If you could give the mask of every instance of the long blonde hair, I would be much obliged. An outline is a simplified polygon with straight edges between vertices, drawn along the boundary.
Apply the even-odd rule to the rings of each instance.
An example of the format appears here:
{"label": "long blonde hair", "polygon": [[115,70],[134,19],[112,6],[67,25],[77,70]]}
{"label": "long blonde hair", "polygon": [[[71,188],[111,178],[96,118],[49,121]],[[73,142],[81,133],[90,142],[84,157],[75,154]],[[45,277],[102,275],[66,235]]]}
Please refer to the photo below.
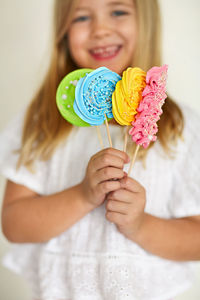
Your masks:
{"label": "long blonde hair", "polygon": [[[43,82],[28,108],[25,117],[19,158],[17,167],[24,165],[31,170],[33,163],[36,159],[48,160],[61,142],[64,141],[72,128],[72,125],[64,120],[58,111],[56,104],[56,91],[59,83],[66,74],[77,68],[70,56],[67,43],[67,32],[71,21],[71,17],[79,0],[55,0],[55,15],[54,19],[55,27],[51,62],[49,69]],[[137,66],[146,71],[154,65],[161,66],[160,35],[160,15],[157,0],[135,0],[139,33],[138,40],[132,66]],[[183,127],[183,117],[181,111],[177,105],[168,97],[163,109],[164,112],[159,123],[158,139],[166,152],[170,152],[170,147],[171,143],[176,141],[181,135]],[[140,151],[141,157],[145,156],[147,151]]]}

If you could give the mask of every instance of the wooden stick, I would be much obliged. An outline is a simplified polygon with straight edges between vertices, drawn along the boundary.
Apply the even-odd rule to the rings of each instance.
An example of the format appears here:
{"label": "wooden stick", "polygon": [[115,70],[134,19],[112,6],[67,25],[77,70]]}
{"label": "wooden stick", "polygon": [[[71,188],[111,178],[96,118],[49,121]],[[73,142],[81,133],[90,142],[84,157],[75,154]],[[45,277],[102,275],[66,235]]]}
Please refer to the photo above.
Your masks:
{"label": "wooden stick", "polygon": [[128,176],[129,176],[132,169],[137,155],[140,145],[137,145],[136,149],[133,155],[132,159],[128,172]]}
{"label": "wooden stick", "polygon": [[124,144],[123,151],[126,152],[127,145],[128,135],[129,128],[130,127],[126,126],[124,140]]}
{"label": "wooden stick", "polygon": [[101,146],[101,149],[104,149],[104,146],[102,137],[101,132],[99,126],[95,126],[97,131],[98,138]]}
{"label": "wooden stick", "polygon": [[106,114],[105,115],[104,114],[105,118],[106,129],[108,137],[110,147],[112,148],[112,142],[109,129],[107,118]]}

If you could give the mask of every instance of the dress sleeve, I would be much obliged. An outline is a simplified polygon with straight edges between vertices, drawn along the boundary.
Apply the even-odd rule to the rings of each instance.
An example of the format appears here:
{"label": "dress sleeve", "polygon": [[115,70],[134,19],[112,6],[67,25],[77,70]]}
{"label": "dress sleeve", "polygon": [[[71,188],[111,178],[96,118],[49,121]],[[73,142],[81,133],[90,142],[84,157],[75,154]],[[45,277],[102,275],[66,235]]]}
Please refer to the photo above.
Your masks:
{"label": "dress sleeve", "polygon": [[3,176],[12,181],[18,184],[23,185],[40,194],[45,194],[45,176],[47,172],[47,164],[43,162],[36,162],[35,169],[34,173],[31,172],[26,168],[22,166],[17,171],[16,167],[19,155],[16,150],[20,148],[22,132],[23,123],[24,119],[24,109],[23,112],[19,113],[0,134],[0,172]]}
{"label": "dress sleeve", "polygon": [[184,108],[183,110],[185,121],[185,126],[184,130],[183,141],[180,141],[177,152],[176,153],[177,159],[175,159],[173,171],[174,171],[173,191],[172,196],[170,200],[169,207],[172,216],[177,217],[183,217],[196,215],[200,215],[200,116],[195,113],[189,108]]}

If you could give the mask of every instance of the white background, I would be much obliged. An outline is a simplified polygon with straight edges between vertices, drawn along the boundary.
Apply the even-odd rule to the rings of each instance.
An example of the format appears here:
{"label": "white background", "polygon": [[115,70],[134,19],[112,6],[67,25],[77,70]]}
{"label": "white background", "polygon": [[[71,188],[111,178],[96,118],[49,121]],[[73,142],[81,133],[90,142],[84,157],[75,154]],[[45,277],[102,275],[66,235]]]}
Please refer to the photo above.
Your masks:
{"label": "white background", "polygon": [[[19,111],[22,106],[30,101],[38,84],[43,77],[49,61],[50,51],[52,11],[52,6],[53,0],[0,0],[0,89],[1,93],[0,98],[0,131],[5,126],[10,119]],[[163,62],[169,64],[168,89],[168,93],[175,99],[180,102],[185,102],[196,110],[200,112],[199,92],[200,80],[199,72],[200,68],[200,62],[199,58],[200,48],[200,0],[160,0],[163,22]],[[0,266],[0,298],[3,300],[30,300],[30,294],[28,289],[22,279],[4,268]],[[197,270],[197,278],[193,287],[182,295],[176,298],[176,300],[200,300],[200,268],[198,263]],[[0,259],[9,247],[9,244],[1,234],[0,237]],[[0,176],[0,203],[2,198],[5,180]]]}

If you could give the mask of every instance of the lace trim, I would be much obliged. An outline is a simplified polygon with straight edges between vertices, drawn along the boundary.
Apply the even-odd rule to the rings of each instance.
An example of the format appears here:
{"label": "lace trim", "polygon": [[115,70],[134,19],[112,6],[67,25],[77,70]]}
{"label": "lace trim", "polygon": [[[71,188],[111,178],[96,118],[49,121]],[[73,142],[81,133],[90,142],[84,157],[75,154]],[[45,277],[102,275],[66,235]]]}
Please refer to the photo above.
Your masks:
{"label": "lace trim", "polygon": [[165,260],[157,262],[153,257],[147,260],[137,256],[128,254],[106,253],[97,255],[93,253],[77,253],[57,255],[53,252],[42,251],[34,260],[29,260],[29,265],[23,266],[22,273],[31,286],[34,299],[47,300],[62,300],[66,299],[79,300],[139,300],[167,300],[177,295],[177,289],[182,291],[188,287],[191,281],[191,274],[186,265]]}

